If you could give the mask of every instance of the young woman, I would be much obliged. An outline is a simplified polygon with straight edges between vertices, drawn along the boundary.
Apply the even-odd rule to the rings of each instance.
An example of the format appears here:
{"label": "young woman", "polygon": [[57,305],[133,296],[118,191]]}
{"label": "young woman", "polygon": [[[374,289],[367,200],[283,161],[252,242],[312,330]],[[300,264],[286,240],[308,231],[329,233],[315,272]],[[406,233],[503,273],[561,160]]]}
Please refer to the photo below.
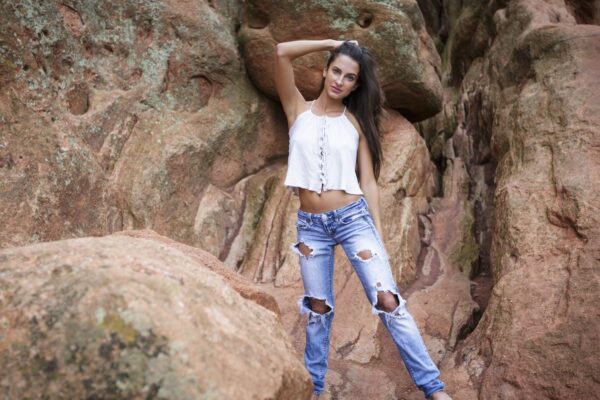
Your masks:
{"label": "young woman", "polygon": [[[405,301],[400,295],[391,272],[381,225],[377,182],[382,160],[382,154],[378,132],[378,124],[383,97],[376,75],[374,62],[369,52],[355,41],[315,40],[302,40],[277,44],[276,57],[276,87],[290,127],[290,143],[287,173],[284,184],[299,196],[300,208],[297,213],[297,228],[298,242],[290,247],[299,255],[305,294],[299,301],[301,313],[308,313],[306,332],[305,363],[314,385],[314,400],[322,393],[328,364],[330,329],[334,313],[333,280],[334,245],[341,244],[363,286],[374,313],[379,316],[390,333],[415,384],[431,399],[451,399],[443,391],[444,385],[439,379],[439,372],[429,356],[414,320],[406,310]],[[324,70],[320,93],[317,99],[307,102],[295,85],[292,60],[305,54],[325,50],[332,52]]]}

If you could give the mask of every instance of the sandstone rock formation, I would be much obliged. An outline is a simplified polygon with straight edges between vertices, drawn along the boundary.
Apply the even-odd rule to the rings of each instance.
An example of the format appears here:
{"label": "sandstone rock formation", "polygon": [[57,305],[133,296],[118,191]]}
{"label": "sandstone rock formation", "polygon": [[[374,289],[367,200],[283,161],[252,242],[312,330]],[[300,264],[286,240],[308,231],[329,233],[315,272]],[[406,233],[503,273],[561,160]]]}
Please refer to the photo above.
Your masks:
{"label": "sandstone rock formation", "polygon": [[212,256],[201,250],[177,244],[152,232],[126,232],[99,238],[85,237],[0,250],[0,371],[0,388],[5,398],[156,398],[183,399],[217,398],[222,399],[302,399],[310,396],[311,384],[307,374],[274,313],[238,295],[221,276],[211,271],[206,262],[213,263]]}
{"label": "sandstone rock formation", "polygon": [[[456,395],[462,399],[556,398],[565,399],[598,398],[599,314],[595,311],[600,283],[598,272],[599,237],[598,210],[600,199],[596,188],[600,169],[598,149],[600,118],[600,68],[600,28],[593,25],[599,6],[535,0],[484,4],[467,1],[451,29],[446,50],[448,84],[460,84],[460,95],[455,95],[456,131],[452,138],[456,155],[466,161],[473,181],[469,188],[479,205],[478,224],[490,228],[475,237],[487,266],[479,265],[493,277],[493,290],[486,310],[476,329],[459,347],[455,355],[444,360],[443,369]],[[494,21],[483,31],[481,21]],[[444,131],[443,124],[438,121],[436,131]],[[470,48],[458,43],[471,43]],[[590,12],[580,13],[586,6]]]}
{"label": "sandstone rock formation", "polygon": [[117,232],[113,235],[127,235],[135,238],[150,239],[167,245],[171,248],[177,249],[187,256],[202,264],[204,266],[217,273],[226,280],[228,285],[238,292],[241,296],[258,304],[274,312],[275,314],[280,315],[280,311],[275,299],[239,274],[229,269],[217,258],[207,251],[178,242],[158,234],[155,231],[148,229],[142,230],[128,230]]}
{"label": "sandstone rock formation", "polygon": [[201,245],[204,239],[195,222],[201,198],[210,185],[226,191],[242,178],[261,169],[271,160],[286,155],[285,120],[275,104],[259,95],[246,77],[235,39],[235,24],[238,7],[229,2],[154,1],[109,2],[79,1],[72,3],[18,1],[2,8],[0,34],[3,45],[0,79],[3,89],[0,94],[0,163],[3,173],[0,177],[2,205],[0,219],[5,227],[0,234],[0,246],[4,247],[76,236],[107,234],[121,229],[146,227],[188,244]]}
{"label": "sandstone rock formation", "polygon": [[[361,1],[172,0],[39,2],[20,0],[0,8],[0,248],[0,344],[1,383],[14,398],[32,396],[38,381],[56,398],[68,393],[100,393],[193,398],[203,387],[192,379],[221,378],[197,373],[205,361],[215,359],[241,383],[224,389],[223,398],[237,398],[250,377],[260,384],[255,398],[301,398],[309,392],[297,361],[304,346],[304,321],[298,314],[296,300],[302,293],[297,256],[288,247],[296,240],[295,221],[298,199],[282,186],[287,152],[286,121],[276,100],[271,71],[275,43],[300,38],[349,38],[367,46],[376,57],[390,109],[383,133],[384,164],[379,184],[387,250],[400,288],[451,393],[457,399],[562,399],[599,398],[600,346],[598,304],[600,245],[599,217],[600,11],[599,1],[549,0],[448,1],[442,0]],[[336,308],[327,391],[337,400],[370,398],[419,399],[423,396],[412,384],[382,325],[370,313],[370,306],[342,251],[336,250]],[[299,58],[295,63],[296,83],[307,98],[315,97],[326,53]],[[249,361],[245,369],[206,344],[216,339],[236,346]],[[289,363],[279,371],[264,348],[275,348]],[[215,330],[203,338],[188,334],[200,320]],[[297,353],[293,357],[278,324],[282,324]],[[195,303],[199,297],[216,301],[204,307]],[[88,374],[89,380],[78,380],[72,371]],[[276,314],[243,300],[233,290]],[[180,302],[191,312],[180,314]]]}

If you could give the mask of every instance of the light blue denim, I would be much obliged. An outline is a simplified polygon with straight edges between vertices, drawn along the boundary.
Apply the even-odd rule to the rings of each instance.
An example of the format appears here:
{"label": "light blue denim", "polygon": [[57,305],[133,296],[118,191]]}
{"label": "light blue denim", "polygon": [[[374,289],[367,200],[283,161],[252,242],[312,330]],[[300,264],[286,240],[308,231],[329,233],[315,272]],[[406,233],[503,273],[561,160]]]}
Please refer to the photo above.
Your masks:
{"label": "light blue denim", "polygon": [[[300,312],[308,315],[306,330],[306,343],[304,357],[306,367],[312,379],[315,394],[319,394],[323,391],[327,369],[331,327],[335,306],[333,291],[334,245],[341,244],[359,279],[372,306],[372,313],[378,315],[389,332],[412,379],[418,388],[428,397],[436,392],[444,389],[444,384],[439,378],[440,372],[430,357],[413,318],[406,309],[406,302],[400,295],[392,274],[387,253],[371,217],[365,197],[362,197],[356,201],[337,209],[321,213],[309,213],[302,210],[297,211],[297,231],[298,241],[290,246],[299,256],[304,289],[304,295],[299,299]],[[377,309],[377,291],[389,291],[397,296],[399,305],[392,313]],[[324,300],[329,309],[324,315],[311,310],[309,298]],[[306,257],[300,250],[299,243],[304,243],[311,252]],[[364,250],[370,250],[372,257],[361,257],[357,254]]]}

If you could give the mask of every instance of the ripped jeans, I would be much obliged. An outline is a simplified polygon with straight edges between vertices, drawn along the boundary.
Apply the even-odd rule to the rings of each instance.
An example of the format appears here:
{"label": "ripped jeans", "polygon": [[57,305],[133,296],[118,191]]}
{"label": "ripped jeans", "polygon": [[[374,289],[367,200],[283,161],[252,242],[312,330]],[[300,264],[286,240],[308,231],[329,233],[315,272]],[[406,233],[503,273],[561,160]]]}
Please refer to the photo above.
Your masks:
{"label": "ripped jeans", "polygon": [[[359,200],[337,209],[321,213],[309,213],[298,209],[297,218],[298,241],[290,247],[299,255],[305,294],[299,300],[300,312],[308,315],[306,330],[306,343],[304,357],[306,367],[312,379],[315,394],[320,394],[324,388],[325,375],[327,371],[330,339],[330,332],[335,306],[333,292],[334,246],[341,244],[359,279],[372,306],[372,313],[378,315],[389,332],[412,379],[418,388],[428,397],[445,388],[439,377],[440,373],[428,353],[414,320],[405,307],[406,302],[400,295],[395,283],[384,246],[374,224],[365,199],[362,196]],[[386,291],[394,294],[400,305],[390,313],[377,308],[377,293]],[[310,298],[324,300],[328,310],[322,315],[310,309]],[[300,242],[308,247],[300,248]]]}

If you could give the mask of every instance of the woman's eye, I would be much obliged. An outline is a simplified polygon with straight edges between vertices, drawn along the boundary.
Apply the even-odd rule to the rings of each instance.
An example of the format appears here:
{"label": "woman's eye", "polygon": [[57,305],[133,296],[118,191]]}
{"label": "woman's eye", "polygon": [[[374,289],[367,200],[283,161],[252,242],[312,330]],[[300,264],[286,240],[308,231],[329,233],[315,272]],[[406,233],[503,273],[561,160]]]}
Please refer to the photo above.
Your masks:
{"label": "woman's eye", "polygon": [[[332,70],[333,74],[337,76],[343,73],[342,72],[340,69],[339,69],[335,67],[333,67]],[[350,82],[354,82],[356,79],[356,77],[354,76],[346,76],[343,78],[347,80]]]}

